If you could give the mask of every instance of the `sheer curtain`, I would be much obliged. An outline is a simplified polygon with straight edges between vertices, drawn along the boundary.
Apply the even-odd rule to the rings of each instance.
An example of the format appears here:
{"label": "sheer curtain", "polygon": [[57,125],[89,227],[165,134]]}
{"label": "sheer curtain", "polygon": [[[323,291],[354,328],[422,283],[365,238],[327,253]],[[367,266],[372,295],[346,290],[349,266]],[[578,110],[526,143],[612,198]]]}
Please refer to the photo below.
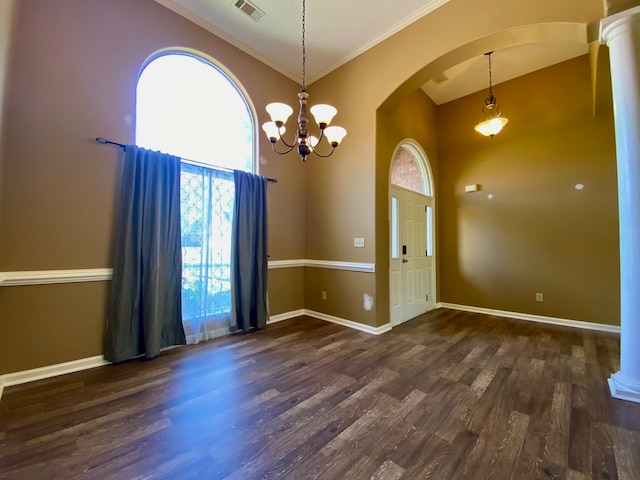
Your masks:
{"label": "sheer curtain", "polygon": [[112,279],[104,342],[105,358],[112,362],[120,362],[142,355],[152,358],[158,355],[162,347],[185,344],[185,337],[181,315],[180,158],[140,148],[134,145],[126,145]]}
{"label": "sheer curtain", "polygon": [[183,321],[187,342],[191,344],[210,339],[229,333],[231,316],[231,237],[235,187],[232,173],[194,165],[183,162],[181,168],[181,219],[182,241],[182,287]]}

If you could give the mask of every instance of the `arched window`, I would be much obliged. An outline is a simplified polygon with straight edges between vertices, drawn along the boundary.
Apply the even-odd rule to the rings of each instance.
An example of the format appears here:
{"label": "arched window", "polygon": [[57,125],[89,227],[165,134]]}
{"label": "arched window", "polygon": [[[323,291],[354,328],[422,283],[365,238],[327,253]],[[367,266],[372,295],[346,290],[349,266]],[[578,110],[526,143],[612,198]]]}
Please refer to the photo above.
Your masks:
{"label": "arched window", "polygon": [[137,86],[136,125],[136,143],[140,146],[164,152],[209,165],[254,172],[254,123],[247,101],[236,84],[219,68],[204,59],[186,53],[168,53],[152,59],[144,68],[139,77]]}
{"label": "arched window", "polygon": [[139,76],[136,93],[136,143],[140,146],[182,157],[181,179],[182,281],[182,316],[188,343],[194,343],[228,333],[231,314],[230,274],[231,228],[235,190],[232,169],[254,172],[255,161],[254,126],[252,110],[236,82],[212,62],[185,52],[166,52],[151,59],[144,67]]}
{"label": "arched window", "polygon": [[404,143],[397,149],[393,159],[391,170],[391,183],[393,184],[430,197],[432,194],[429,178],[425,171],[423,156],[419,150],[413,145],[409,143]]}

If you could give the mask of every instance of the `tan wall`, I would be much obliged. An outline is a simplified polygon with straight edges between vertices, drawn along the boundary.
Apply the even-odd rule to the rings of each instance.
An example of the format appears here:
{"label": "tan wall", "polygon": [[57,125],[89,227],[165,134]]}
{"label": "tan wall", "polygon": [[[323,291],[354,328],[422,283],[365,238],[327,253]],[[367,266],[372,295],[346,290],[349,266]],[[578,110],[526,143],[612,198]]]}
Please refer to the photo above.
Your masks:
{"label": "tan wall", "polygon": [[[587,24],[599,21],[603,14],[602,0],[582,0],[519,2],[508,0],[492,0],[489,4],[472,0],[451,0],[436,10],[311,85],[311,98],[333,104],[339,111],[335,121],[345,127],[349,132],[337,154],[328,160],[310,161],[308,172],[307,207],[307,253],[310,258],[374,262],[378,265],[388,261],[387,229],[379,227],[381,206],[386,194],[378,190],[387,184],[387,155],[378,151],[376,144],[380,130],[376,125],[378,109],[387,115],[425,82],[445,69],[489,50],[554,39],[588,43]],[[385,323],[388,316],[388,273],[384,266],[375,273],[376,293],[374,311],[376,325]],[[356,317],[347,317],[350,311],[339,307],[334,315],[370,325],[370,312],[358,311]],[[353,249],[353,236],[365,236],[368,247],[364,249]],[[347,284],[347,273],[337,274],[345,277],[338,283]]]}
{"label": "tan wall", "polygon": [[[151,0],[68,0],[64,1],[26,0],[17,3],[17,18],[6,101],[4,173],[1,190],[0,235],[0,271],[92,268],[111,267],[114,215],[119,189],[121,154],[117,148],[97,145],[92,139],[100,135],[124,143],[134,141],[135,84],[140,66],[155,51],[169,47],[186,47],[206,53],[227,67],[245,88],[258,113],[257,125],[267,120],[263,105],[295,93],[298,85],[263,64]],[[101,341],[108,281],[98,284],[73,284],[46,286],[0,287],[0,374],[101,354]],[[277,184],[269,184],[270,260],[304,258],[305,168],[273,154],[260,134],[260,173],[279,179]],[[304,307],[303,289],[289,288],[300,283],[301,274],[292,268],[270,275],[272,315]],[[290,292],[283,298],[276,298],[275,292]]]}
{"label": "tan wall", "polygon": [[[5,95],[11,49],[15,7],[15,0],[6,0],[0,3],[0,192],[2,185],[3,159],[4,119],[5,103]],[[0,215],[1,213],[1,201],[2,197],[0,193]]]}
{"label": "tan wall", "polygon": [[[480,119],[478,113],[487,92],[481,92],[438,107],[438,129],[440,176],[440,301],[608,324],[619,324],[619,272],[616,173],[613,121],[611,112],[594,118],[592,114],[589,62],[587,55],[496,86],[494,90],[503,112],[510,122],[501,133],[492,139],[480,136],[472,128]],[[481,184],[481,192],[464,194],[464,185]],[[535,302],[535,292],[544,293],[544,303]],[[578,183],[585,185],[581,192],[573,188]]]}
{"label": "tan wall", "polygon": [[[377,326],[374,311],[365,308],[365,295],[374,299],[375,289],[375,275],[371,273],[335,270],[319,268],[306,268],[305,283],[305,308],[343,319],[349,320],[358,319],[358,322],[370,326]],[[321,292],[326,291],[326,300],[322,300]]]}
{"label": "tan wall", "polygon": [[304,308],[304,302],[305,292],[304,288],[305,282],[305,270],[302,266],[297,268],[277,269],[272,269],[268,271],[268,295],[270,315],[293,312]]}
{"label": "tan wall", "polygon": [[438,183],[439,173],[436,106],[422,90],[416,90],[390,113],[378,112],[376,127],[377,132],[376,155],[379,160],[376,165],[376,241],[377,275],[376,287],[378,308],[377,313],[377,324],[382,325],[389,322],[390,309],[389,304],[389,268],[390,246],[389,207],[389,175],[394,152],[400,142],[409,138],[418,142],[427,155],[434,178],[436,209],[438,204]]}
{"label": "tan wall", "polygon": [[0,324],[0,374],[25,370],[85,358],[102,355],[102,342],[108,293],[110,282],[87,282],[75,284],[39,285],[4,287],[0,288],[0,312],[2,320]]}
{"label": "tan wall", "polygon": [[2,115],[4,103],[4,96],[6,80],[8,75],[8,67],[11,49],[11,43],[14,18],[15,4],[15,0],[5,0],[0,3],[0,132],[2,129]]}

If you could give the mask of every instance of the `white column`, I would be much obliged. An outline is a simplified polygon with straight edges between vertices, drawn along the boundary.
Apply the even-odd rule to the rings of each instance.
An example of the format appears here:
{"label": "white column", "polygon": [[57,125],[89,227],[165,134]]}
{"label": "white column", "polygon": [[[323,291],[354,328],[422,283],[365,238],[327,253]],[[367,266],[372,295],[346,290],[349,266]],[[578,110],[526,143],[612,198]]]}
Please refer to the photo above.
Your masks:
{"label": "white column", "polygon": [[617,161],[620,244],[621,320],[621,347],[620,370],[609,378],[610,394],[615,398],[640,403],[640,7],[635,7],[602,20],[600,26],[600,43],[608,45],[610,52],[610,64],[613,92]]}

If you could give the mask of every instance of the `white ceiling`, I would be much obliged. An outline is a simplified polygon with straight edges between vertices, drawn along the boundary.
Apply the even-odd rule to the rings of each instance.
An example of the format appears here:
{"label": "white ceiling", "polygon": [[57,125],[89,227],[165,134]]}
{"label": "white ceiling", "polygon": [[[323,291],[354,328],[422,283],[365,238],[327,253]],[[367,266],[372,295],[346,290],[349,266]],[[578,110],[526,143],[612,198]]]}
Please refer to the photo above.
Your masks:
{"label": "white ceiling", "polygon": [[[444,0],[405,0],[393,2],[393,8],[389,7],[390,0],[309,0],[306,7],[306,83],[310,84],[448,1]],[[249,0],[266,14],[256,22],[233,5],[238,0],[155,0],[159,3],[208,30],[294,80],[301,82],[301,26],[302,0]],[[492,56],[493,78],[494,85],[568,59],[587,53],[587,46],[568,43],[553,43],[547,42],[496,51]],[[432,80],[422,87],[437,105],[488,88],[488,66],[486,57],[482,55],[448,69],[438,78],[439,82]]]}

